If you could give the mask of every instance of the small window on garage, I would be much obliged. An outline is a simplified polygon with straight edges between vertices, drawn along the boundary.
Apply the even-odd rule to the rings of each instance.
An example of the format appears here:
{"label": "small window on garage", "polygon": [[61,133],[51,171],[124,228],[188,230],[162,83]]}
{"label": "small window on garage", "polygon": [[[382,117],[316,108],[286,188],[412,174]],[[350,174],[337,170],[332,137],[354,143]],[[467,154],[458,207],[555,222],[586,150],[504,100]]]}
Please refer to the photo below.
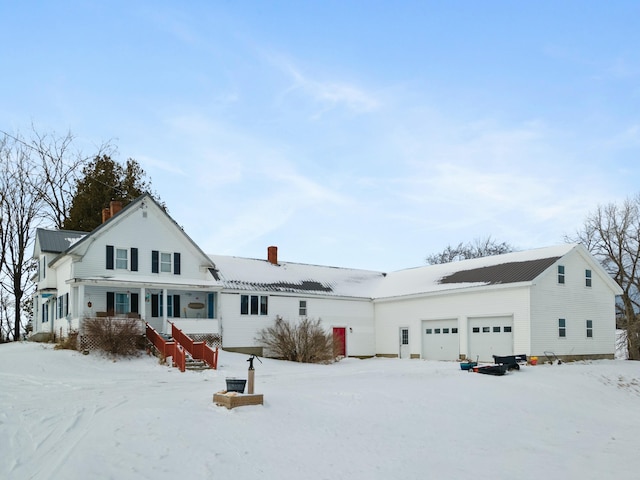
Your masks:
{"label": "small window on garage", "polygon": [[448,334],[449,332],[449,328],[443,328],[442,330],[443,334]]}
{"label": "small window on garage", "polygon": [[508,333],[512,332],[512,327],[510,326],[504,326],[503,328],[503,332]]}
{"label": "small window on garage", "polygon": [[564,284],[565,282],[565,267],[562,265],[558,265],[557,269],[558,277],[558,284]]}
{"label": "small window on garage", "polygon": [[474,332],[472,333],[478,333],[480,332],[480,328],[478,327],[473,327],[472,331]]}
{"label": "small window on garage", "polygon": [[435,330],[434,328],[434,332],[435,334],[439,334],[441,333],[441,329],[440,328],[436,328]]}
{"label": "small window on garage", "polygon": [[499,326],[494,326],[493,328],[493,332],[496,333],[500,333],[501,329],[501,327]]}
{"label": "small window on garage", "polygon": [[566,337],[566,320],[562,318],[558,319],[558,333],[559,337],[563,338]]}
{"label": "small window on garage", "polygon": [[453,327],[451,330],[452,335],[453,334],[457,334],[458,333],[458,329],[457,327]]}
{"label": "small window on garage", "polygon": [[490,327],[482,327],[482,332],[485,333],[490,333]]}
{"label": "small window on garage", "polygon": [[426,329],[426,334],[432,334],[432,330],[433,329],[430,328]]}

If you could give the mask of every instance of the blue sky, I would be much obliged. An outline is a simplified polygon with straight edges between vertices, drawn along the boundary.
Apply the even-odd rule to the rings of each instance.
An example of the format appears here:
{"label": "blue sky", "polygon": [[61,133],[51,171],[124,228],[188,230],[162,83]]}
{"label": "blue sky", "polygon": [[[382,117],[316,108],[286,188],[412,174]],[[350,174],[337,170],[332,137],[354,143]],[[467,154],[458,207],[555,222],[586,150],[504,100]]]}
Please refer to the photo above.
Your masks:
{"label": "blue sky", "polygon": [[281,260],[391,271],[424,264],[424,257],[449,245],[489,235],[523,249],[562,243],[599,204],[619,201],[640,192],[640,2],[540,1],[381,2],[377,1],[230,1],[22,2],[0,2],[0,130],[28,133],[32,121],[40,131],[73,132],[87,152],[102,141],[113,140],[119,161],[138,159],[174,218],[206,253],[266,258],[267,245],[278,245]]}

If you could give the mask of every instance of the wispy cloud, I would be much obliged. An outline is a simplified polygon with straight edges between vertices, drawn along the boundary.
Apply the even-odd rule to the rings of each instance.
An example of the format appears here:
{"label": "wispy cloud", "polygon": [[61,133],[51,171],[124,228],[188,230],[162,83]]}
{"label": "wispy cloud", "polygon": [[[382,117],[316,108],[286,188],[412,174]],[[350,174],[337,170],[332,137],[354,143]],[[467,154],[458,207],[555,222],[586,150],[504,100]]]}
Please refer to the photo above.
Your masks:
{"label": "wispy cloud", "polygon": [[268,55],[269,61],[289,77],[292,83],[284,92],[285,97],[293,91],[301,91],[321,106],[320,110],[313,115],[317,117],[333,109],[343,107],[350,111],[358,114],[371,112],[377,110],[381,105],[381,101],[377,96],[354,84],[333,80],[318,80],[307,75],[293,62],[280,55]]}

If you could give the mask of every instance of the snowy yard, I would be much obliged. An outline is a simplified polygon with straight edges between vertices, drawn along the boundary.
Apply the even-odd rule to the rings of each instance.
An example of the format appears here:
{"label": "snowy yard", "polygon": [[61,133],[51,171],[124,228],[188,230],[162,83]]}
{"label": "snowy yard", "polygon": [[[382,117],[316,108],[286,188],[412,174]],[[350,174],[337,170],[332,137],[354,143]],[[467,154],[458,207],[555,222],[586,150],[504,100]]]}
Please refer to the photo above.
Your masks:
{"label": "snowy yard", "polygon": [[34,343],[0,344],[0,478],[7,479],[281,479],[580,479],[637,478],[640,467],[637,440],[640,429],[640,362],[616,361],[529,366],[500,378],[461,371],[457,363],[390,359],[346,360],[330,365],[303,365],[265,359],[256,364],[256,393],[264,393],[266,404],[229,410],[213,405],[212,394],[225,388],[225,376],[246,377],[247,355],[221,352],[219,371],[180,373],[147,356],[114,362],[95,354],[87,356]]}

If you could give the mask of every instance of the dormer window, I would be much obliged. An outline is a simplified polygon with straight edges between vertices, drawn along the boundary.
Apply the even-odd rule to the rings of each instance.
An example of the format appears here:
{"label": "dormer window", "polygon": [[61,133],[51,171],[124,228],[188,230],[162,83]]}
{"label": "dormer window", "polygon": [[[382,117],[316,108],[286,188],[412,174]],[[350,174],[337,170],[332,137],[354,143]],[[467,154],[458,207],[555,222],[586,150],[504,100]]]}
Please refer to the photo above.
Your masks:
{"label": "dormer window", "polygon": [[557,270],[558,275],[557,276],[559,285],[560,284],[564,284],[565,282],[565,267],[562,265],[558,265]]}

